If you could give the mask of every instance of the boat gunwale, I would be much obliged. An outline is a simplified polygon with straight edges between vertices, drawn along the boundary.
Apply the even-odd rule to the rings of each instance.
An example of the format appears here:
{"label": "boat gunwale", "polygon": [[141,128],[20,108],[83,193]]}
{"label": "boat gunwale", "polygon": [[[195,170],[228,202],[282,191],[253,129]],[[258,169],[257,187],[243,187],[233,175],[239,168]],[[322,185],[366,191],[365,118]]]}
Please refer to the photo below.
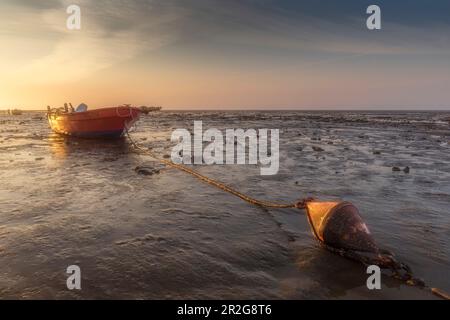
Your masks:
{"label": "boat gunwale", "polygon": [[[89,110],[82,112],[61,113],[59,114],[54,112],[52,113],[48,113],[49,120],[54,120],[63,119],[71,121],[83,121],[98,120],[107,119],[126,118],[124,119],[130,118],[134,118],[133,112],[134,110],[138,116],[143,112],[139,108],[133,107],[109,107],[107,108],[101,108],[97,109]],[[101,111],[106,111],[110,112],[114,109],[118,110],[121,109],[126,109],[132,111],[128,114],[124,115],[120,115],[120,112],[117,112],[116,115],[111,115],[103,116],[93,113]]]}
{"label": "boat gunwale", "polygon": [[[135,117],[131,115],[126,115],[128,116],[115,116],[99,117],[93,118],[75,119],[70,119],[70,121],[87,121],[100,120],[115,119],[119,118],[126,119],[132,119]],[[63,120],[61,115],[56,115],[51,118],[52,116],[50,115],[49,117],[51,121]]]}

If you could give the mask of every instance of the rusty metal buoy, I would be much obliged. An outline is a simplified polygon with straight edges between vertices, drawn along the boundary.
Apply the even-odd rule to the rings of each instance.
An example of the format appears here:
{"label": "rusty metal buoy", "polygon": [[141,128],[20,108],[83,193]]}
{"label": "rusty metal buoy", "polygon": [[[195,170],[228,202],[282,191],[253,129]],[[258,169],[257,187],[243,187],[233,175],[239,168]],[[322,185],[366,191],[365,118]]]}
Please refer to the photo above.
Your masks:
{"label": "rusty metal buoy", "polygon": [[379,249],[370,233],[368,228],[361,217],[357,208],[352,203],[344,201],[340,202],[329,202],[311,201],[306,203],[306,208],[308,219],[315,237],[323,243],[332,247],[364,252],[379,253]]}

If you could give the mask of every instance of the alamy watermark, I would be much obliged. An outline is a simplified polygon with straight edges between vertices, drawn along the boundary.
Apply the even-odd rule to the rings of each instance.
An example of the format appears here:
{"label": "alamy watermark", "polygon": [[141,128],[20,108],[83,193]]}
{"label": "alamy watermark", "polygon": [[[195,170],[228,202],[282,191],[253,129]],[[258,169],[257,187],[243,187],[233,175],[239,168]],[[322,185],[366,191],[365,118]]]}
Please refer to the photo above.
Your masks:
{"label": "alamy watermark", "polygon": [[224,134],[221,130],[215,128],[211,128],[203,132],[203,125],[202,121],[194,121],[193,136],[188,129],[178,129],[173,132],[171,138],[172,142],[178,142],[173,148],[171,154],[171,159],[174,163],[181,164],[205,164],[209,165],[214,164],[240,164],[261,165],[260,171],[262,175],[274,175],[278,173],[279,167],[279,129],[226,129]]}
{"label": "alamy watermark", "polygon": [[81,290],[81,270],[79,266],[77,265],[71,265],[67,267],[66,272],[66,273],[70,275],[67,279],[66,281],[66,285],[69,290]]}
{"label": "alamy watermark", "polygon": [[81,10],[80,6],[74,4],[67,6],[66,13],[70,15],[67,17],[66,24],[67,29],[72,30],[80,30],[81,28]]}
{"label": "alamy watermark", "polygon": [[367,18],[366,25],[369,30],[380,30],[381,28],[381,10],[379,6],[375,5],[371,5],[367,8],[366,13],[371,15]]}
{"label": "alamy watermark", "polygon": [[375,290],[373,289],[380,290],[381,288],[381,270],[379,266],[375,265],[369,265],[367,268],[366,273],[371,275],[367,278],[366,285],[369,290]]}

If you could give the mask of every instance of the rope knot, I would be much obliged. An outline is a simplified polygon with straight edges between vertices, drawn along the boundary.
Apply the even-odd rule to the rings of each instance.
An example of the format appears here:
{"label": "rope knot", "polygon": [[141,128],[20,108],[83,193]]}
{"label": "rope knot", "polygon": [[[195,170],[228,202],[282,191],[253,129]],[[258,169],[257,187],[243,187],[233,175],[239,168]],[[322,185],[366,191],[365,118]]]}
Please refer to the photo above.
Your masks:
{"label": "rope knot", "polygon": [[302,199],[295,203],[295,208],[300,209],[305,209],[308,202],[310,202],[316,200],[314,197],[309,197]]}

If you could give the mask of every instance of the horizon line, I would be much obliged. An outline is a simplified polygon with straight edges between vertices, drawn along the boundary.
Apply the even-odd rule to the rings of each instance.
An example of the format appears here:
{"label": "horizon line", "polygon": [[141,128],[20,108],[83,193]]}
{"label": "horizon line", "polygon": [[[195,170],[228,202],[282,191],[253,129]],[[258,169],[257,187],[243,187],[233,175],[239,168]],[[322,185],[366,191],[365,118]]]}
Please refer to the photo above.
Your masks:
{"label": "horizon line", "polygon": [[[378,111],[422,111],[426,112],[441,111],[450,111],[450,106],[442,106],[429,108],[421,107],[401,107],[397,106],[395,107],[381,107],[377,108],[371,107],[352,107],[348,108],[330,107],[294,107],[272,108],[259,108],[237,107],[224,108],[198,107],[171,107],[163,108],[159,111],[309,111],[307,112],[316,111],[371,111],[369,112]],[[48,110],[44,109],[18,108],[0,108],[0,111],[4,111],[17,109],[23,111],[38,111],[45,112]],[[105,108],[106,106],[100,107],[89,108],[92,110]]]}

